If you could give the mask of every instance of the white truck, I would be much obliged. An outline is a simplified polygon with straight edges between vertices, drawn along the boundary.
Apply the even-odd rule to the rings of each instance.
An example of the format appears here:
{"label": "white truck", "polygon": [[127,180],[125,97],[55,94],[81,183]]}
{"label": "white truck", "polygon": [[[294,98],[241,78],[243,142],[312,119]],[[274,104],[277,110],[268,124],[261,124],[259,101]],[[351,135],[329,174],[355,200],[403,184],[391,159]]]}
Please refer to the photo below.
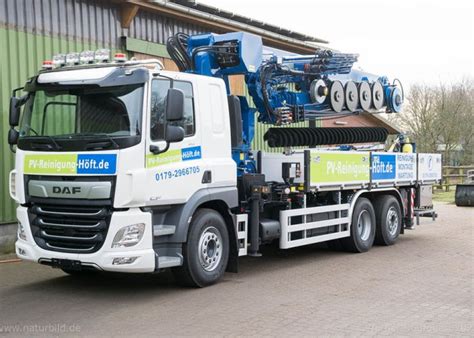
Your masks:
{"label": "white truck", "polygon": [[[165,71],[157,60],[126,61],[124,54],[117,54],[114,62],[109,59],[105,50],[76,54],[60,55],[43,64],[45,69],[25,83],[23,97],[15,90],[11,99],[9,143],[16,154],[16,167],[11,171],[9,181],[11,197],[17,202],[18,236],[15,253],[22,259],[62,269],[67,273],[78,274],[94,271],[111,271],[132,273],[157,272],[170,267],[181,283],[202,287],[216,282],[226,271],[237,272],[238,257],[246,255],[259,256],[259,246],[277,240],[281,249],[328,241],[340,241],[345,249],[355,252],[367,252],[375,242],[385,245],[393,244],[405,228],[413,226],[414,209],[431,205],[420,196],[426,187],[440,179],[441,160],[439,155],[415,153],[325,150],[308,146],[355,141],[371,141],[379,131],[352,127],[347,133],[337,132],[325,140],[316,134],[305,148],[293,148],[288,140],[296,137],[295,145],[302,146],[313,128],[297,128],[299,136],[268,134],[274,144],[286,146],[282,153],[266,153],[251,149],[253,127],[248,116],[255,113],[246,103],[245,98],[229,95],[226,74],[207,74],[202,69],[180,72]],[[192,46],[193,37],[188,37],[188,54],[196,63],[215,60],[224,71],[247,66],[234,72],[247,75],[247,84],[268,62],[285,63],[279,59],[249,65],[244,56],[230,61],[228,55],[245,55],[247,35],[211,35],[215,50]],[[324,113],[338,114],[338,81],[323,76],[312,80],[308,104],[334,100]],[[273,108],[275,123],[301,120],[301,108],[286,103]],[[360,97],[356,110],[362,109],[364,85],[358,85]],[[352,110],[348,95],[341,112]],[[223,40],[237,43],[224,48]],[[263,88],[269,98],[273,87]],[[375,94],[370,109],[377,109]],[[392,98],[383,91],[384,103]],[[313,117],[314,110],[306,109],[308,116]],[[377,85],[372,85],[372,94],[377,92]],[[346,81],[346,94],[352,89]]]}

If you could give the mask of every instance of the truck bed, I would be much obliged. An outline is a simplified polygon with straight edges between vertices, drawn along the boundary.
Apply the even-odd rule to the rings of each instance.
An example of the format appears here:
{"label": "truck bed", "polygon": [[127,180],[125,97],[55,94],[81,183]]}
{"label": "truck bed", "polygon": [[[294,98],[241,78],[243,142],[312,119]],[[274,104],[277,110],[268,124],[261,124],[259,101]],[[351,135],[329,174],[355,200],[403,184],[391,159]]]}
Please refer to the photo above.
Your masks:
{"label": "truck bed", "polygon": [[358,151],[332,151],[312,149],[310,150],[297,151],[291,154],[262,153],[259,157],[261,171],[265,176],[267,181],[283,182],[282,173],[284,163],[290,163],[297,164],[300,169],[300,175],[294,178],[293,183],[303,185],[306,191],[343,190],[367,188],[374,188],[398,186],[411,186],[417,184],[433,184],[441,179],[441,154],[398,153]]}

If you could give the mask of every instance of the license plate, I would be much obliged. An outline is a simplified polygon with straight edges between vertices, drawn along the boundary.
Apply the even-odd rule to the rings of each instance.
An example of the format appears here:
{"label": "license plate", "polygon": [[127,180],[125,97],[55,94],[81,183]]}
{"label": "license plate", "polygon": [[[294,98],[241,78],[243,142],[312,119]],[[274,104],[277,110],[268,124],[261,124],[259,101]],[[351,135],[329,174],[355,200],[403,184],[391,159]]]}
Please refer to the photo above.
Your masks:
{"label": "license plate", "polygon": [[52,259],[52,267],[55,268],[67,269],[71,270],[75,270],[79,271],[82,270],[82,266],[80,261],[71,260],[65,259]]}

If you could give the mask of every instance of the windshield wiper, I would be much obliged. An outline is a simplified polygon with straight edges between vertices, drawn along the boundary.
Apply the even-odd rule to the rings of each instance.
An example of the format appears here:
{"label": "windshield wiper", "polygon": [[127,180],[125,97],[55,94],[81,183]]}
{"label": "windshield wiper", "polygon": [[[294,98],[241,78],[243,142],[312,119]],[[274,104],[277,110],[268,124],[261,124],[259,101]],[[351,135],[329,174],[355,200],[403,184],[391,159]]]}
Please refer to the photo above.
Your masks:
{"label": "windshield wiper", "polygon": [[[79,139],[82,137],[91,137],[106,138],[110,145],[114,145],[112,147],[116,149],[121,147],[119,145],[109,134],[105,133],[84,132],[84,133],[65,134],[56,136],[58,138],[75,139]],[[100,140],[94,139],[86,143],[88,144],[100,143]],[[106,146],[104,145],[100,145],[100,146],[96,148],[103,148]]]}
{"label": "windshield wiper", "polygon": [[[51,144],[46,144],[38,142],[39,140],[33,140],[32,141],[32,146],[35,147],[35,146],[35,142],[37,142],[36,144],[39,145],[45,145],[49,146],[48,148],[52,150],[61,150],[62,148],[54,139],[52,136],[44,135],[40,135],[42,136],[34,136],[34,138],[43,138],[47,140],[51,141]],[[54,148],[50,145],[54,145]],[[41,141],[46,141],[44,140],[40,140]],[[37,149],[38,147],[36,145],[36,147]]]}
{"label": "windshield wiper", "polygon": [[106,133],[92,133],[93,136],[105,137],[106,138],[113,144],[115,149],[120,148],[119,144],[109,135]]}
{"label": "windshield wiper", "polygon": [[[86,136],[93,137],[95,136],[101,138],[99,137],[106,138],[109,142],[110,140],[110,145],[113,145],[113,148],[117,149],[120,148],[119,144],[109,135],[106,133],[77,133],[79,134],[74,134],[74,136]],[[97,146],[95,147],[90,147],[94,149],[101,148],[105,148],[106,146],[104,143],[100,144],[100,141],[96,140],[92,140],[86,144],[91,145],[97,144]]]}
{"label": "windshield wiper", "polygon": [[119,144],[113,139],[113,137],[106,133],[94,133],[91,135],[98,136],[102,136],[106,138],[112,143],[113,143],[115,149],[120,148]]}

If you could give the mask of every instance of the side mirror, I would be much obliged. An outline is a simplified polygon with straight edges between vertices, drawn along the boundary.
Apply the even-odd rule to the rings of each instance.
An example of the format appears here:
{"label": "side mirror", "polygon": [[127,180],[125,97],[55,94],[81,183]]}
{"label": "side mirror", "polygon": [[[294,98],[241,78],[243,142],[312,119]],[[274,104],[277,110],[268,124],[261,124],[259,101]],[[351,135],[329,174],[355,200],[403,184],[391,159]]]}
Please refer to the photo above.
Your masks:
{"label": "side mirror", "polygon": [[167,93],[166,104],[166,119],[168,122],[179,121],[183,119],[184,113],[184,93],[182,90],[174,88],[170,88]]}
{"label": "side mirror", "polygon": [[175,126],[167,124],[165,128],[165,135],[166,147],[162,149],[155,145],[150,145],[150,150],[153,154],[157,155],[165,152],[169,149],[170,143],[174,143],[182,141],[184,138],[184,130],[183,128],[179,126]]}
{"label": "side mirror", "polygon": [[11,128],[8,133],[8,142],[10,146],[16,145],[19,137],[19,132],[13,128]]}
{"label": "side mirror", "polygon": [[182,141],[184,138],[184,130],[182,127],[178,126],[166,125],[165,137],[165,141],[168,143],[174,143]]}
{"label": "side mirror", "polygon": [[166,152],[169,148],[170,143],[174,143],[182,141],[184,138],[184,130],[182,127],[173,125],[169,122],[176,122],[182,120],[184,116],[184,93],[182,90],[174,88],[169,88],[167,94],[166,100],[165,123],[165,132],[164,139],[166,142],[166,147],[162,149],[155,145],[150,145],[150,151],[155,155]]}
{"label": "side mirror", "polygon": [[11,97],[10,100],[9,120],[10,127],[11,126],[16,126],[19,124],[20,114],[21,99],[17,97]]}

